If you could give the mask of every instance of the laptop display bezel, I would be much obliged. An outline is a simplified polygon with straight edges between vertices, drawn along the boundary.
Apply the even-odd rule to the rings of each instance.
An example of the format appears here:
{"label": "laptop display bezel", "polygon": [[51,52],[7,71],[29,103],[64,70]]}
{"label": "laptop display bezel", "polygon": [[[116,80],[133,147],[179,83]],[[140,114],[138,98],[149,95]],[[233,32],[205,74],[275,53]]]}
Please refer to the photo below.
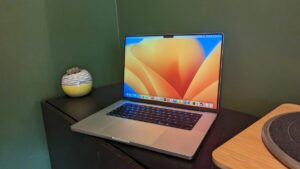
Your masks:
{"label": "laptop display bezel", "polygon": [[[150,104],[165,106],[170,107],[179,108],[183,109],[200,111],[205,112],[209,112],[218,113],[220,112],[221,104],[221,92],[222,88],[223,60],[224,37],[224,33],[220,32],[215,32],[213,33],[199,33],[179,34],[169,34],[157,35],[153,34],[141,35],[125,35],[123,38],[123,66],[122,93],[122,98],[125,100],[129,100],[129,101],[145,103]],[[126,37],[130,37],[145,36],[145,37],[150,36],[162,36],[166,37],[179,36],[192,36],[194,35],[222,35],[221,54],[220,58],[219,79],[218,91],[217,102],[217,107],[216,109],[194,106],[185,105],[173,103],[164,102],[152,100],[140,99],[136,98],[132,98],[124,96],[124,92],[125,74],[125,55],[126,45],[125,43]]]}

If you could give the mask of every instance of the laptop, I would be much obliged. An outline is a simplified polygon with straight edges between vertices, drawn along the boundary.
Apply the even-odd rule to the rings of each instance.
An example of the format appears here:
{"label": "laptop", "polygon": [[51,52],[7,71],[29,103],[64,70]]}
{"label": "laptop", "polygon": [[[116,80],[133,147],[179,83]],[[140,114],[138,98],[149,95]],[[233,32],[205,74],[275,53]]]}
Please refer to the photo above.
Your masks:
{"label": "laptop", "polygon": [[125,36],[124,44],[125,46],[125,55],[123,93],[123,99],[101,110],[71,126],[71,130],[81,133],[119,142],[186,159],[192,159],[195,153],[215,119],[220,107],[220,94],[221,80],[223,33],[206,33],[204,34],[162,35],[132,36]]}

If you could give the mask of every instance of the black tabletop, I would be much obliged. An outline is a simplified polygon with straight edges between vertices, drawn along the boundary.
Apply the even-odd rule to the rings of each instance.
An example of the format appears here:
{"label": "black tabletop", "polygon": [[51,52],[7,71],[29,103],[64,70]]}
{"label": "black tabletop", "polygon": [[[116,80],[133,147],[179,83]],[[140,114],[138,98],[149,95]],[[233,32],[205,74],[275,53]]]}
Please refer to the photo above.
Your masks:
{"label": "black tabletop", "polygon": [[[197,151],[193,160],[187,160],[162,154],[148,150],[108,140],[106,141],[118,148],[125,153],[147,168],[151,168],[155,169],[159,168],[166,169],[196,169],[202,168],[206,169],[211,168],[216,168],[212,161],[212,151],[238,133],[257,120],[258,117],[253,116],[239,112],[223,108],[222,108],[220,113],[218,114],[217,118]],[[89,95],[78,98],[72,98],[65,96],[47,100],[48,103],[55,107],[75,121],[79,121],[84,118],[109,105],[122,98],[122,84],[115,84],[94,89]]]}

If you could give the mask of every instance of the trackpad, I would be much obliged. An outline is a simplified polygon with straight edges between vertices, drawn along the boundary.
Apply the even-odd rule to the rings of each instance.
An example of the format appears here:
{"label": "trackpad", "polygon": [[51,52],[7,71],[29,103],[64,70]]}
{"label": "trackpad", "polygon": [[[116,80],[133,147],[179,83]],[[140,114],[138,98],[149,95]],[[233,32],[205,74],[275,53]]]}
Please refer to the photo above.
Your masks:
{"label": "trackpad", "polygon": [[116,140],[120,139],[118,140],[128,141],[140,144],[150,145],[154,143],[164,132],[166,128],[162,126],[149,123],[136,121],[132,120],[118,120],[119,122],[113,124],[108,127],[104,130],[103,129],[102,133],[107,136],[116,138]]}
{"label": "trackpad", "polygon": [[188,156],[192,156],[201,142],[205,135],[205,133],[197,131],[193,131],[185,130],[177,129],[179,130],[167,130],[153,145],[156,147],[172,152],[178,152],[181,154],[185,154]]}

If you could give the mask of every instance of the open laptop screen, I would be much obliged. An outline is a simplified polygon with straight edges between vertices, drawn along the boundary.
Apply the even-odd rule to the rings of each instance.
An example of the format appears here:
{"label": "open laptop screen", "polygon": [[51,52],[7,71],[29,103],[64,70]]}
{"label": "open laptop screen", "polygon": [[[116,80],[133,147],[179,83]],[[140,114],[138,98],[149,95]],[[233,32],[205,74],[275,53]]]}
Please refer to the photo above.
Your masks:
{"label": "open laptop screen", "polygon": [[215,34],[182,35],[168,36],[125,36],[125,59],[124,82],[124,89],[123,93],[124,97],[159,101],[164,102],[216,109],[218,104],[218,100],[220,77],[220,69],[222,50],[223,34]]}

